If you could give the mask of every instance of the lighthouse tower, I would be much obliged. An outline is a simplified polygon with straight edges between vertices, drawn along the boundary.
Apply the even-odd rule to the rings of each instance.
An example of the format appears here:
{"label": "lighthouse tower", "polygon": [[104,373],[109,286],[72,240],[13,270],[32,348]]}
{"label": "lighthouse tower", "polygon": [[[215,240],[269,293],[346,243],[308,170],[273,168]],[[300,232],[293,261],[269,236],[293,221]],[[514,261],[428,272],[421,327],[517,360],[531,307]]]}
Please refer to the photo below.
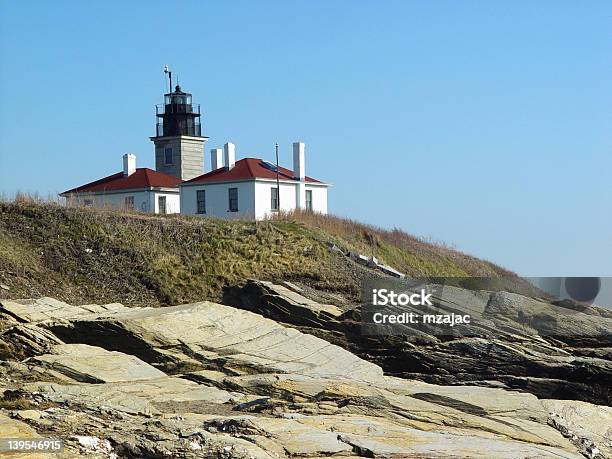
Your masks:
{"label": "lighthouse tower", "polygon": [[[202,174],[204,165],[204,144],[208,137],[202,136],[201,116],[199,104],[192,104],[192,94],[182,91],[180,86],[176,85],[173,92],[164,94],[164,104],[156,105],[156,136],[151,138],[155,145],[155,159],[157,171],[172,175],[182,180],[188,180]],[[170,77],[170,88],[172,82]]]}

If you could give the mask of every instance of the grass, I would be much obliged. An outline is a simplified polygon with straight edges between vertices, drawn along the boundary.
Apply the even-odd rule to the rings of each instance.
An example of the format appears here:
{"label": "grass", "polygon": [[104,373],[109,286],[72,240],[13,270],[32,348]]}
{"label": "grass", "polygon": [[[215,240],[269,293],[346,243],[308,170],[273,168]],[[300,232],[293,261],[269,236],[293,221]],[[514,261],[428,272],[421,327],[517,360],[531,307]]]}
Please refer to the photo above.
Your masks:
{"label": "grass", "polygon": [[357,294],[359,280],[344,260],[340,263],[337,255],[329,251],[327,243],[332,241],[343,249],[375,254],[380,259],[403,272],[416,276],[498,276],[511,274],[501,268],[444,246],[421,240],[398,230],[386,231],[341,218],[304,213],[285,214],[267,222],[231,221],[195,217],[164,216],[63,206],[58,204],[23,198],[0,203],[0,282],[10,287],[10,291],[0,290],[0,297],[26,297],[51,296],[69,302],[119,302],[136,305],[164,305],[220,298],[223,287],[251,278],[299,281],[323,290]]}
{"label": "grass", "polygon": [[486,277],[509,276],[515,276],[515,274],[496,265],[470,256],[449,247],[441,243],[435,243],[411,235],[399,229],[386,230],[347,219],[338,217],[298,211],[276,217],[274,221],[294,221],[310,228],[316,228],[339,246],[351,248],[369,256],[373,255],[407,275],[428,277],[433,276],[463,277],[472,276]]}

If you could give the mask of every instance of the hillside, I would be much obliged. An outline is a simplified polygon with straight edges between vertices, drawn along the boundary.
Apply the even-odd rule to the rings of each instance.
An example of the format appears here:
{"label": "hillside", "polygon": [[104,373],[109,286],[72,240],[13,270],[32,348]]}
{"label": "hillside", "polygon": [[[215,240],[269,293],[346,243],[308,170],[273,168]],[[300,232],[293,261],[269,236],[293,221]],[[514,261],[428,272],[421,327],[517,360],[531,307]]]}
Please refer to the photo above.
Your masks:
{"label": "hillside", "polygon": [[514,275],[497,266],[448,248],[421,240],[398,230],[385,231],[340,218],[306,214],[293,214],[262,222],[232,221],[174,216],[157,216],[113,211],[65,207],[52,203],[23,200],[0,203],[0,282],[9,289],[0,289],[0,298],[18,298],[48,296],[78,303],[86,301],[107,302],[119,301],[133,305],[165,305],[221,298],[222,288],[250,277],[276,281],[289,280],[329,292],[337,292],[353,298],[358,295],[360,279],[369,270],[329,250],[329,243],[333,243],[345,250],[352,250],[377,257],[400,271],[413,276],[474,276],[493,277]]}
{"label": "hillside", "polygon": [[[347,220],[310,214],[283,215],[273,221],[253,222],[148,215],[65,207],[48,203],[21,201],[0,204],[0,430],[17,437],[65,438],[65,457],[225,457],[229,458],[310,457],[538,457],[602,459],[610,454],[612,313],[599,307],[583,308],[530,294],[508,292],[531,289],[520,278],[494,265],[396,231],[384,231]],[[384,275],[345,256],[349,250],[372,255],[414,277],[431,277],[433,312],[470,314],[471,322],[443,333],[435,326],[401,325],[397,335],[384,328],[374,335],[363,328],[367,315],[358,299],[361,280],[367,275]],[[435,290],[437,276],[486,276],[454,279],[458,285]],[[394,312],[420,311],[418,306],[407,305]]]}

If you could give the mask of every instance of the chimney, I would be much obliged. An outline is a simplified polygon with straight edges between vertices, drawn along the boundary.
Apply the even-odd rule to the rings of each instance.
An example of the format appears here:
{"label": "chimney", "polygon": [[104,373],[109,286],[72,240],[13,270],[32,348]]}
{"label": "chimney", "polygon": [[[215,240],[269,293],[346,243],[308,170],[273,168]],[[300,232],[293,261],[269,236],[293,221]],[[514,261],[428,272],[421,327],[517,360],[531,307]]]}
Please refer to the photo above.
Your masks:
{"label": "chimney", "polygon": [[235,164],[235,144],[229,142],[224,145],[223,150],[223,157],[224,167],[229,170],[233,168]]}
{"label": "chimney", "polygon": [[123,155],[123,175],[125,176],[129,176],[133,174],[136,170],[136,155],[127,153]]}
{"label": "chimney", "polygon": [[305,181],[305,144],[302,142],[293,142],[293,168],[294,178],[301,181]]}
{"label": "chimney", "polygon": [[220,148],[214,148],[216,149],[211,149],[210,153],[211,155],[211,170],[215,170],[219,168],[223,167],[223,158],[222,149]]}

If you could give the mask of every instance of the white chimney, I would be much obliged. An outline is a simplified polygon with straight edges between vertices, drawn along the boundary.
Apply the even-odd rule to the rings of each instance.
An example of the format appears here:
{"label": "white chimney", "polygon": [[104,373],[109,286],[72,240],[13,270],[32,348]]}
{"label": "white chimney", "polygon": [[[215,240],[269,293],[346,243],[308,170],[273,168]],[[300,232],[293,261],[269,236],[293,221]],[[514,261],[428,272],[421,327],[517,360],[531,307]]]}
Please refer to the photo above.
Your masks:
{"label": "white chimney", "polygon": [[223,156],[222,149],[220,148],[214,148],[216,149],[211,149],[210,153],[211,155],[211,170],[215,170],[219,168],[223,167]]}
{"label": "white chimney", "polygon": [[293,166],[294,178],[301,181],[305,180],[305,144],[302,142],[293,142]]}
{"label": "white chimney", "polygon": [[123,172],[124,176],[129,176],[133,174],[136,170],[136,155],[127,153],[123,155]]}
{"label": "white chimney", "polygon": [[225,168],[229,170],[233,168],[235,164],[236,159],[235,150],[235,144],[229,142],[224,145],[223,150],[223,160]]}

